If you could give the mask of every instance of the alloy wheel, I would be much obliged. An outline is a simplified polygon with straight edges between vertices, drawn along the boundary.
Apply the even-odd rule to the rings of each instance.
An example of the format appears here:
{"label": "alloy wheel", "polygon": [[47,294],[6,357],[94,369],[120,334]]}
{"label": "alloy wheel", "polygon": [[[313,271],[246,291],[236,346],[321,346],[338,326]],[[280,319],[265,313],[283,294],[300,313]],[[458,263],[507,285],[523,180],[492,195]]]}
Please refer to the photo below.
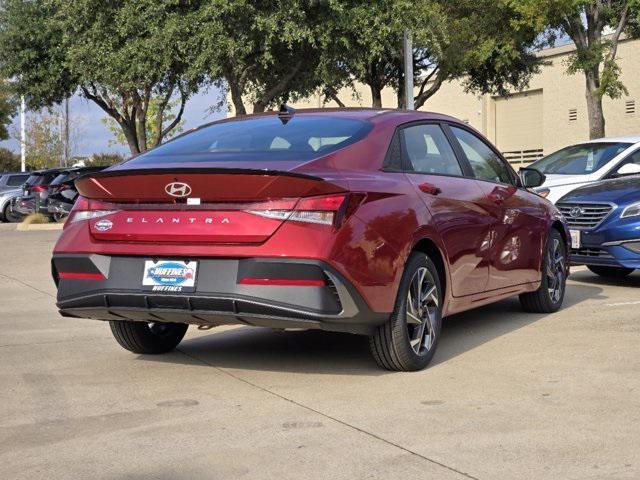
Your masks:
{"label": "alloy wheel", "polygon": [[410,344],[414,352],[419,355],[423,355],[429,352],[435,343],[438,325],[439,294],[435,280],[427,268],[422,267],[417,270],[412,279],[409,286],[406,303],[406,315],[407,331]]}
{"label": "alloy wheel", "polygon": [[564,254],[562,250],[560,240],[554,237],[547,253],[547,286],[550,299],[555,303],[559,302],[562,297],[564,287],[565,265],[565,261]]}

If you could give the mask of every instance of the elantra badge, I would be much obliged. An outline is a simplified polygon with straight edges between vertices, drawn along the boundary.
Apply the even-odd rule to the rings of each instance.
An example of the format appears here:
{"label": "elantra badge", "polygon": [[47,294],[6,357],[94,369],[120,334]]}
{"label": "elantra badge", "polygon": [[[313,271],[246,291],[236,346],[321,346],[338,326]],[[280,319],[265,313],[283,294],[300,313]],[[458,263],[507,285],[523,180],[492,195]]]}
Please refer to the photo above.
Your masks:
{"label": "elantra badge", "polygon": [[97,231],[101,232],[105,232],[109,230],[113,227],[113,222],[109,220],[105,219],[103,219],[95,223],[94,227]]}
{"label": "elantra badge", "polygon": [[180,182],[173,182],[166,185],[165,188],[166,193],[174,197],[185,197],[191,194],[192,190],[188,184]]}

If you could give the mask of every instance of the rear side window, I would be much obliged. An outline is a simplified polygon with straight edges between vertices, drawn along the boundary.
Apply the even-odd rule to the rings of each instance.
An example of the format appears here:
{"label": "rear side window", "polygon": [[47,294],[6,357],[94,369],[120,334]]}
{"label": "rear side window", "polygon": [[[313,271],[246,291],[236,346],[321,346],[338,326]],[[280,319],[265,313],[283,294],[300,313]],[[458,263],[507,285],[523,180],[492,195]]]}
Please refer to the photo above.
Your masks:
{"label": "rear side window", "polygon": [[456,137],[470,164],[476,178],[487,181],[502,183],[512,184],[513,180],[507,166],[494,151],[479,138],[475,135],[458,127],[452,126],[451,129]]}
{"label": "rear side window", "polygon": [[[294,116],[284,123],[276,115],[239,120],[218,122],[177,138],[129,161],[129,165],[149,163],[175,162],[178,155],[185,161],[246,160],[250,161],[263,160],[307,160],[316,158],[353,143],[365,137],[373,126],[368,122],[358,120],[335,117],[303,115]],[[190,158],[189,155],[199,156]]]}
{"label": "rear side window", "polygon": [[457,175],[462,176],[462,171],[453,150],[440,126],[433,124],[422,124],[408,127],[402,130],[404,145],[409,167],[414,171],[419,173],[434,174]]}
{"label": "rear side window", "polygon": [[10,175],[7,180],[6,186],[19,186],[25,183],[26,180],[28,179],[29,175]]}

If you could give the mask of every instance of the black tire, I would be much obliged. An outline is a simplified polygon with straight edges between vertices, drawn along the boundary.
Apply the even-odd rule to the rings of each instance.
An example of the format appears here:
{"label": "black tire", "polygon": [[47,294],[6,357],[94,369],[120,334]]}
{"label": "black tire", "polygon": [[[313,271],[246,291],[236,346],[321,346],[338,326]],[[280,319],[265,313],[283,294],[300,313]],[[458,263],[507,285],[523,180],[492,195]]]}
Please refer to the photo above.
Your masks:
{"label": "black tire", "polygon": [[23,218],[23,216],[12,211],[11,205],[9,202],[4,208],[3,213],[2,211],[4,221],[11,223],[15,223],[20,222]]}
{"label": "black tire", "polygon": [[168,323],[159,322],[153,323],[130,321],[109,321],[112,333],[119,344],[125,349],[138,354],[160,354],[172,351],[180,342],[183,338],[188,328],[188,324]]}
{"label": "black tire", "polygon": [[[396,371],[415,371],[423,369],[428,365],[435,353],[441,330],[442,316],[442,290],[438,272],[434,264],[424,253],[413,252],[408,259],[400,284],[394,310],[388,321],[371,336],[369,342],[371,352],[378,365],[384,369]],[[410,292],[414,298],[417,277],[421,292],[424,285],[425,292],[432,292],[419,305],[415,302],[409,303]],[[422,281],[419,276],[423,271],[425,274]],[[434,287],[436,291],[431,291],[430,284]],[[409,312],[417,313],[418,318]],[[410,316],[415,319],[409,323]],[[416,324],[415,320],[423,320]],[[417,297],[423,297],[420,292]]]}
{"label": "black tire", "polygon": [[542,280],[539,289],[534,292],[519,295],[520,301],[522,306],[525,311],[533,313],[552,313],[558,311],[562,305],[566,289],[566,245],[561,235],[556,229],[552,229],[549,234],[545,248],[543,263]]}
{"label": "black tire", "polygon": [[635,271],[634,269],[621,267],[611,267],[603,266],[587,265],[587,268],[594,273],[600,276],[607,278],[618,279],[626,277]]}

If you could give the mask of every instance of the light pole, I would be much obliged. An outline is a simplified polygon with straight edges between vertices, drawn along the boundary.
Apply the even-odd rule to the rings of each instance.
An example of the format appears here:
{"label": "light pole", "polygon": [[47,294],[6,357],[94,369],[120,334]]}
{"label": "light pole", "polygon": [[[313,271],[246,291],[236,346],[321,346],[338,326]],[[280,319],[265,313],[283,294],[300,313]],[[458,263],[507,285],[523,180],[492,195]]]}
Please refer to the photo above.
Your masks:
{"label": "light pole", "polygon": [[68,167],[69,157],[69,98],[65,98],[64,105],[64,122],[63,137],[64,135],[63,144],[63,151],[64,167]]}
{"label": "light pole", "polygon": [[413,93],[414,89],[413,76],[413,53],[412,48],[411,33],[409,30],[405,30],[404,35],[403,47],[404,53],[404,67],[405,89],[405,108],[408,110],[414,110],[414,100]]}
{"label": "light pole", "polygon": [[20,119],[20,136],[21,158],[21,170],[23,173],[26,169],[26,103],[24,95],[21,96]]}

